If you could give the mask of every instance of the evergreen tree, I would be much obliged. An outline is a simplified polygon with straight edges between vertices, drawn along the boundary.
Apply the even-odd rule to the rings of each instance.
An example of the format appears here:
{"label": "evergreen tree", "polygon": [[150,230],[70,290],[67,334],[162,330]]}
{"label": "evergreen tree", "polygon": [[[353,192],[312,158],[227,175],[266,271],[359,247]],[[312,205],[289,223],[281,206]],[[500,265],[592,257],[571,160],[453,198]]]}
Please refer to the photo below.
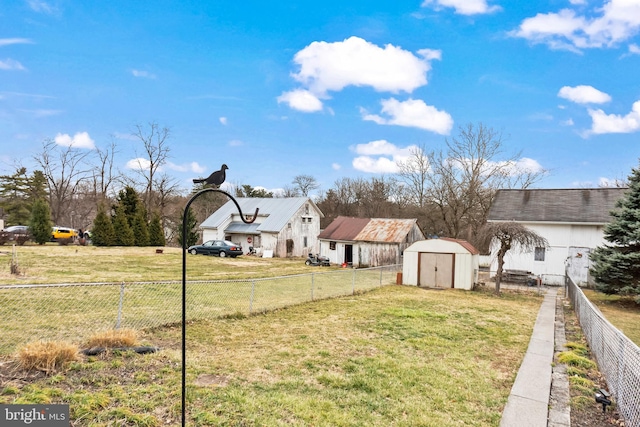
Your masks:
{"label": "evergreen tree", "polygon": [[101,203],[98,207],[96,218],[94,220],[92,230],[92,235],[91,239],[93,244],[97,246],[112,246],[115,241],[115,235],[113,225],[110,216],[106,213],[104,205]]}
{"label": "evergreen tree", "polygon": [[166,242],[160,217],[157,213],[154,213],[151,220],[149,227],[149,246],[165,246]]}
{"label": "evergreen tree", "polygon": [[143,203],[139,203],[136,209],[136,211],[131,228],[132,228],[134,234],[135,244],[137,246],[149,246],[150,242],[149,228],[146,219],[146,210],[142,204]]}
{"label": "evergreen tree", "polygon": [[26,168],[20,166],[14,174],[0,176],[0,207],[4,210],[6,217],[5,225],[20,225],[27,224],[31,215],[31,202],[29,200],[29,179]]}
{"label": "evergreen tree", "polygon": [[[197,220],[194,214],[192,209],[189,209],[187,215],[187,232],[186,247],[188,247],[196,244],[199,238],[197,231]],[[179,224],[179,229],[177,234],[178,238],[178,242],[182,248],[183,244],[183,226],[184,210],[183,208]]]}
{"label": "evergreen tree", "polygon": [[33,204],[31,211],[31,216],[29,224],[30,232],[33,239],[36,243],[42,245],[51,239],[52,226],[50,209],[48,204],[44,199],[38,198]]}
{"label": "evergreen tree", "polygon": [[611,212],[612,221],[604,227],[604,238],[608,243],[595,249],[590,257],[593,262],[590,272],[596,281],[597,289],[607,294],[636,295],[636,302],[640,304],[640,167],[633,169],[628,179],[629,188],[624,197],[616,203],[616,209]]}
{"label": "evergreen tree", "polygon": [[112,219],[112,222],[114,230],[114,244],[117,246],[135,246],[135,235],[128,223],[123,204],[120,204],[116,206],[115,214]]}

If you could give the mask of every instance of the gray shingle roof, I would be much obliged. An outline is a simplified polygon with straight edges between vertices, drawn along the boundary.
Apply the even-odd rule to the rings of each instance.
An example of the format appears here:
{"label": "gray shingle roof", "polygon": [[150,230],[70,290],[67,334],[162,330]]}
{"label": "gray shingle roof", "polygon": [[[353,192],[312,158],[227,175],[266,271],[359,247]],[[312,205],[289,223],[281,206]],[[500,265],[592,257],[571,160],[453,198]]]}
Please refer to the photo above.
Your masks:
{"label": "gray shingle roof", "polygon": [[[294,215],[305,203],[309,203],[311,208],[317,210],[322,218],[324,216],[312,200],[306,197],[295,197],[291,198],[236,198],[244,216],[254,214],[257,207],[259,210],[258,216],[259,216],[257,228],[251,227],[251,232],[280,232],[291,219]],[[201,228],[217,228],[232,215],[238,215],[237,206],[230,200],[210,216],[201,224]]]}
{"label": "gray shingle roof", "polygon": [[552,222],[579,223],[597,223],[604,224],[611,220],[610,211],[614,210],[617,201],[624,196],[626,188],[597,188],[593,189],[541,189],[519,190],[498,190],[489,212],[488,221],[495,221]]}

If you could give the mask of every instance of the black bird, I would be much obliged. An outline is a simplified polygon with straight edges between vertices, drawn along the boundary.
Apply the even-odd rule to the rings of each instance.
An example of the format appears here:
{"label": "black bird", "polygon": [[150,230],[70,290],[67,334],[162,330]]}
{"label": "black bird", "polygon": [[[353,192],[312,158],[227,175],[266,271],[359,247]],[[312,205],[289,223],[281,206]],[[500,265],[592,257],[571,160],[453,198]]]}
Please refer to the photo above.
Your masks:
{"label": "black bird", "polygon": [[210,176],[205,179],[193,179],[193,183],[197,184],[200,183],[205,183],[209,185],[214,185],[218,187],[225,181],[226,177],[225,170],[229,169],[226,164],[222,164],[221,169],[212,173]]}

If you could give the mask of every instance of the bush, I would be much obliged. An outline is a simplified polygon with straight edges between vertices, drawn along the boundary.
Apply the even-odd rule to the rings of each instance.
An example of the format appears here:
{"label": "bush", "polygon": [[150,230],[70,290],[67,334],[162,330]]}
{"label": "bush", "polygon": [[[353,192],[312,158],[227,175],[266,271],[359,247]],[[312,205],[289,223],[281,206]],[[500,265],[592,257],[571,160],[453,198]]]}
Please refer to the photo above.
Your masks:
{"label": "bush", "polygon": [[112,348],[117,347],[129,347],[134,346],[137,342],[136,330],[131,329],[117,329],[113,330],[107,330],[93,335],[87,342],[87,346],[91,348],[96,347]]}
{"label": "bush", "polygon": [[64,369],[69,363],[78,359],[78,350],[77,346],[65,342],[43,341],[31,343],[26,345],[18,351],[18,363],[21,369],[28,371],[36,370],[48,373],[52,373]]}

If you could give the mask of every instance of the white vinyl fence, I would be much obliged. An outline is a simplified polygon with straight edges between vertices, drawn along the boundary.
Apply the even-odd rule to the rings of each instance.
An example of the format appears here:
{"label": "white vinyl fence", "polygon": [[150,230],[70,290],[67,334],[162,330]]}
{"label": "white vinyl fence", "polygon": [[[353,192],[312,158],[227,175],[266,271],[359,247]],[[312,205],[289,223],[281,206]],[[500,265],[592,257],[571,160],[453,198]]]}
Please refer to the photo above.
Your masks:
{"label": "white vinyl fence", "polygon": [[625,420],[625,427],[640,427],[640,348],[604,318],[600,312],[587,298],[579,287],[572,281],[570,277],[566,275],[566,289],[584,334],[589,344],[590,350],[595,357],[600,371],[605,377],[610,392],[614,398],[619,412]]}
{"label": "white vinyl fence", "polygon": [[[40,340],[66,340],[80,345],[97,331],[119,328],[142,329],[180,323],[182,318],[182,281],[167,282],[89,283],[46,285],[12,285],[0,286],[0,354],[12,353],[19,345]],[[346,269],[270,278],[238,280],[187,281],[186,314],[187,321],[227,316],[249,315],[311,301],[354,294],[394,283],[402,265],[380,267],[361,269]]]}

